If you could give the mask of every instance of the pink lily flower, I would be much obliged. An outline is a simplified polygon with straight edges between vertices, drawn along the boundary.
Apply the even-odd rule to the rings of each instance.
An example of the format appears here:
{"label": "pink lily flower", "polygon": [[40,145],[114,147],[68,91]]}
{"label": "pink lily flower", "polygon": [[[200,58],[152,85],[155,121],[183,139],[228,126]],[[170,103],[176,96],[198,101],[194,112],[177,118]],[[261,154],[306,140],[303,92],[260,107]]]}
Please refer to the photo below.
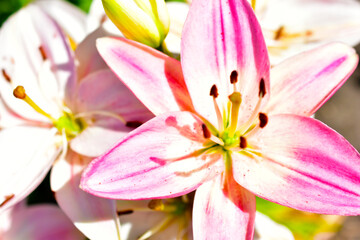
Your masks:
{"label": "pink lily flower", "polygon": [[[3,184],[0,185],[0,213],[24,198],[37,187],[51,167],[55,159],[64,162],[68,146],[77,153],[88,156],[98,156],[129,131],[136,125],[149,119],[152,115],[131,93],[108,68],[97,53],[94,45],[96,34],[90,39],[79,45],[75,53],[80,64],[75,65],[74,53],[70,48],[67,39],[57,23],[38,7],[34,5],[29,5],[11,17],[3,26],[0,33],[0,42],[4,47],[0,54],[0,66],[2,73],[0,77],[0,127],[0,179]],[[15,99],[12,89],[16,89],[14,94],[21,99]],[[59,176],[54,180],[63,178]]]}
{"label": "pink lily flower", "polygon": [[309,117],[338,89],[355,69],[358,59],[353,49],[338,43],[330,44],[287,60],[272,69],[270,86],[270,65],[265,44],[260,27],[248,2],[244,0],[217,0],[211,1],[199,0],[193,2],[183,30],[181,63],[143,45],[122,39],[106,38],[98,40],[98,49],[105,60],[112,69],[150,110],[158,116],[131,132],[109,151],[92,162],[84,172],[80,186],[86,191],[97,196],[118,199],[144,199],[176,197],[196,190],[193,212],[194,239],[252,239],[253,235],[255,212],[255,195],[283,205],[305,211],[332,214],[356,215],[360,213],[360,155],[343,137],[322,123]]}
{"label": "pink lily flower", "polygon": [[0,235],[2,240],[26,239],[37,240],[46,240],[50,239],[59,240],[77,240],[86,238],[73,226],[71,221],[67,217],[58,207],[48,204],[43,204],[32,206],[26,206],[22,203],[20,203],[6,211],[0,215]]}

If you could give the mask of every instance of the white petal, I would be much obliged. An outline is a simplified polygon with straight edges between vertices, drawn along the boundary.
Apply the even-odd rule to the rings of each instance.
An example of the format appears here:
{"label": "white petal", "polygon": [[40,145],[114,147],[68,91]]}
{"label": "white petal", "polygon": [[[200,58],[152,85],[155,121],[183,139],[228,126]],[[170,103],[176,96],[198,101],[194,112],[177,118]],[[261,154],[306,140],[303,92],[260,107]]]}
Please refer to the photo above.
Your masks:
{"label": "white petal", "polygon": [[50,168],[54,159],[58,156],[60,149],[55,143],[55,131],[45,128],[30,126],[21,126],[17,127],[9,128],[0,131],[0,182],[4,184],[0,184],[0,203],[3,203],[7,199],[9,200],[0,207],[0,212],[18,202],[24,198],[36,188],[41,182]]}

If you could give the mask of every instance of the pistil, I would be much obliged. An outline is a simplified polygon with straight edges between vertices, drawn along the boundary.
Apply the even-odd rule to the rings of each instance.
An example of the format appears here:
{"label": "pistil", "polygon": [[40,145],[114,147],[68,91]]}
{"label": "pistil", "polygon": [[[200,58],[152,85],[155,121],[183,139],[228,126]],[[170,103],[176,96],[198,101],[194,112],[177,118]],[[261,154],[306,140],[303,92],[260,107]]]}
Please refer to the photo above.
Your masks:
{"label": "pistil", "polygon": [[229,97],[229,99],[231,103],[231,115],[230,122],[229,135],[231,138],[234,134],[236,130],[238,122],[239,108],[240,110],[241,101],[242,101],[240,92],[233,92]]}
{"label": "pistil", "polygon": [[14,89],[13,94],[15,97],[24,101],[28,104],[36,111],[49,119],[54,123],[56,122],[56,118],[55,120],[51,115],[47,113],[43,110],[27,95],[23,86],[18,86]]}

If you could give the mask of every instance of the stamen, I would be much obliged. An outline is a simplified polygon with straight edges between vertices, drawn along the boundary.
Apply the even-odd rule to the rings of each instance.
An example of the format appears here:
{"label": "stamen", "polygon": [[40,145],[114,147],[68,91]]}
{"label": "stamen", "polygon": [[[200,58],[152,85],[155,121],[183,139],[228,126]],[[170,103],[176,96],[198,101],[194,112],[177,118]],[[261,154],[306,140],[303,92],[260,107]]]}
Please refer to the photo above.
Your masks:
{"label": "stamen", "polygon": [[240,135],[240,139],[239,143],[240,141],[239,145],[241,149],[245,149],[247,146],[247,141],[245,137],[241,136]]}
{"label": "stamen", "polygon": [[56,122],[56,119],[55,119],[49,114],[42,110],[39,106],[35,104],[33,100],[28,96],[27,95],[23,86],[18,86],[14,89],[13,94],[16,98],[18,98],[23,100],[27,103],[36,111],[42,115],[48,118],[53,122]]}
{"label": "stamen", "polygon": [[164,208],[165,207],[164,204],[161,199],[155,199],[151,200],[148,204],[148,207],[153,210],[158,211],[162,211]]}
{"label": "stamen", "polygon": [[170,225],[171,223],[175,218],[175,216],[170,216],[166,218],[158,224],[156,225],[152,228],[147,231],[142,235],[137,239],[139,240],[144,240],[148,239],[157,233],[161,231]]}
{"label": "stamen", "polygon": [[237,92],[237,89],[236,84],[238,81],[238,72],[235,70],[233,70],[230,75],[230,82],[233,86],[233,91],[236,92]]}
{"label": "stamen", "polygon": [[129,121],[125,123],[126,127],[132,128],[136,128],[142,125],[143,123],[139,121]]}
{"label": "stamen", "polygon": [[229,94],[229,99],[232,104],[231,107],[231,116],[230,121],[229,136],[232,136],[235,131],[237,127],[238,121],[238,116],[241,103],[242,99],[240,92],[235,92],[230,95]]}
{"label": "stamen", "polygon": [[148,207],[153,210],[155,211],[159,211],[171,213],[176,212],[177,208],[177,206],[172,204],[164,204],[162,200],[160,199],[153,199],[148,203]]}
{"label": "stamen", "polygon": [[2,207],[13,198],[14,198],[15,195],[14,194],[10,194],[10,195],[5,196],[5,200],[0,204],[0,207]]}
{"label": "stamen", "polygon": [[204,138],[208,139],[209,138],[211,137],[211,133],[205,124],[203,122],[202,127],[202,129]]}
{"label": "stamen", "polygon": [[230,83],[233,84],[237,83],[238,81],[238,72],[235,70],[233,70],[230,75]]}
{"label": "stamen", "polygon": [[60,156],[59,159],[65,159],[66,155],[68,151],[68,143],[67,139],[66,130],[64,129],[62,129],[62,151]]}
{"label": "stamen", "polygon": [[284,26],[280,26],[275,33],[274,38],[274,40],[280,40],[282,38],[285,28]]}
{"label": "stamen", "polygon": [[224,143],[222,139],[217,137],[213,135],[210,136],[212,137],[208,138],[215,143],[217,143],[219,145],[224,146]]}
{"label": "stamen", "polygon": [[131,209],[129,209],[125,210],[117,211],[117,213],[119,216],[124,215],[126,215],[131,214],[135,211]]}
{"label": "stamen", "polygon": [[44,62],[47,58],[47,56],[43,46],[40,46],[39,49],[40,52],[43,60]]}
{"label": "stamen", "polygon": [[259,97],[262,98],[265,96],[266,92],[266,90],[264,78],[261,78],[259,86]]}
{"label": "stamen", "polygon": [[4,68],[3,70],[2,68],[2,74],[6,81],[11,82],[11,78],[7,73]]}
{"label": "stamen", "polygon": [[73,117],[76,119],[78,118],[91,117],[94,115],[98,115],[102,116],[111,117],[120,121],[126,125],[128,123],[122,116],[111,112],[103,111],[87,111],[89,112],[85,112],[77,114]]}
{"label": "stamen", "polygon": [[219,94],[218,95],[218,90],[215,84],[211,87],[210,92],[210,96],[214,96],[212,97],[217,98]]}
{"label": "stamen", "polygon": [[13,94],[16,98],[22,99],[25,99],[26,95],[25,90],[23,86],[18,86],[14,89]]}
{"label": "stamen", "polygon": [[258,112],[259,113],[263,97],[259,97],[259,99],[253,111],[251,116],[249,118],[246,123],[243,124],[240,130],[241,135],[245,134],[252,126],[255,120],[258,116]]}
{"label": "stamen", "polygon": [[267,125],[268,121],[268,116],[264,113],[259,113],[259,117],[260,125],[259,123],[260,128],[263,128]]}
{"label": "stamen", "polygon": [[218,90],[215,84],[211,87],[210,92],[210,96],[214,97],[213,98],[213,100],[215,111],[217,116],[218,124],[219,131],[222,132],[224,128],[223,123],[221,112],[219,107],[216,101],[216,97],[217,98],[219,94],[218,95]]}

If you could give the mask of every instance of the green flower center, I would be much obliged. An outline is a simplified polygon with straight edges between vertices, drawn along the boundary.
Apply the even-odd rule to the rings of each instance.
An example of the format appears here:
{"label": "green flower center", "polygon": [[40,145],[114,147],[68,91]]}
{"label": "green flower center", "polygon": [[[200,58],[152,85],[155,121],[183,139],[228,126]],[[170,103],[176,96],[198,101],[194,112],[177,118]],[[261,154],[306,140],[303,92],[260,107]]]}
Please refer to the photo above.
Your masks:
{"label": "green flower center", "polygon": [[60,118],[56,119],[42,109],[27,95],[23,86],[18,86],[14,89],[13,93],[15,97],[24,101],[30,106],[37,112],[49,119],[57,129],[58,129],[59,133],[65,133],[66,136],[68,140],[69,140],[75,137],[83,131],[86,126],[86,123],[80,118],[75,118],[73,114],[71,112],[63,111],[63,115]]}
{"label": "green flower center", "polygon": [[65,112],[64,111],[64,115],[62,116],[54,122],[54,126],[57,128],[60,133],[64,132],[65,133],[68,140],[72,139],[78,135],[85,129],[86,125],[85,121],[84,121],[80,118],[74,118],[73,114]]}

